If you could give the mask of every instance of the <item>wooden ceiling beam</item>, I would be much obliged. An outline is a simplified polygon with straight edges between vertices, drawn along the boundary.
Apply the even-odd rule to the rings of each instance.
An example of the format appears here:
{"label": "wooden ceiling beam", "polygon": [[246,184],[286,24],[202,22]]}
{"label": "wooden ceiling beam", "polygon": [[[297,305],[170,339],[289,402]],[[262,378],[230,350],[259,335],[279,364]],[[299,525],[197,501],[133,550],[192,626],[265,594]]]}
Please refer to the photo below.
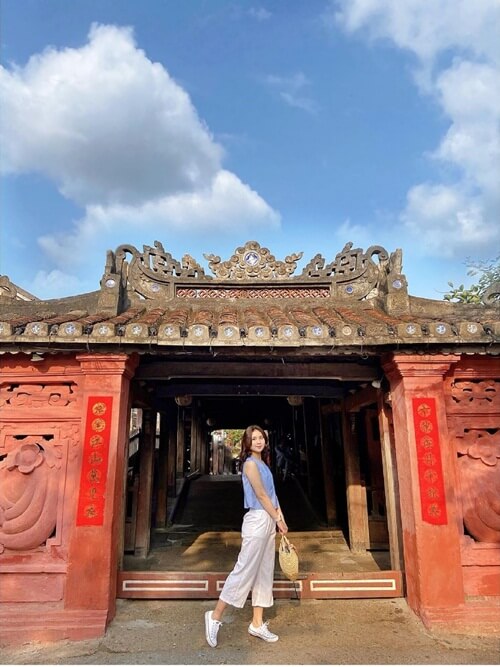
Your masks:
{"label": "wooden ceiling beam", "polygon": [[264,362],[239,361],[235,362],[206,361],[155,361],[151,363],[142,364],[136,369],[135,377],[140,380],[159,380],[166,381],[175,379],[204,378],[213,378],[227,379],[241,377],[246,379],[255,378],[276,378],[340,380],[367,382],[380,377],[380,372],[378,367],[357,362],[312,362],[302,363]]}

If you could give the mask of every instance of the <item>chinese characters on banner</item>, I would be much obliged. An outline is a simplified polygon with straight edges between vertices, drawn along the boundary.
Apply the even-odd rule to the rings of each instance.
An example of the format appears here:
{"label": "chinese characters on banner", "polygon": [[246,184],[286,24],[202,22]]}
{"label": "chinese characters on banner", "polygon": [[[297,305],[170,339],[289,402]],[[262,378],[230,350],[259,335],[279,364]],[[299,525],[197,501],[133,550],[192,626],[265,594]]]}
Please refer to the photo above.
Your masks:
{"label": "chinese characters on banner", "polygon": [[413,412],[418,464],[422,519],[427,522],[436,525],[445,525],[447,521],[446,505],[437,420],[435,398],[413,398]]}
{"label": "chinese characters on banner", "polygon": [[103,525],[110,438],[112,403],[112,397],[89,397],[83,448],[83,453],[76,526],[92,526]]}

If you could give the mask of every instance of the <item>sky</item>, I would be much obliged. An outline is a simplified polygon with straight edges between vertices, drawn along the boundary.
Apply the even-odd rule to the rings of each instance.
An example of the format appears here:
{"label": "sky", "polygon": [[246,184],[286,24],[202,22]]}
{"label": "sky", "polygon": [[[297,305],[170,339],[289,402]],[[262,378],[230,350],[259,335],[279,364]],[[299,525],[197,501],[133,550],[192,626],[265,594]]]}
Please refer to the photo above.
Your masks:
{"label": "sky", "polygon": [[319,252],[330,263],[349,240],[357,247],[383,246],[389,253],[401,247],[410,294],[441,300],[449,283],[471,285],[466,262],[493,259],[500,251],[500,0],[107,0],[0,0],[1,44],[0,93],[0,273],[39,298],[56,298],[98,289],[108,250],[129,243],[140,249],[158,239],[177,261],[187,253],[207,269],[206,253],[226,259],[248,240],[256,240],[280,261],[291,253],[304,252],[296,274]]}

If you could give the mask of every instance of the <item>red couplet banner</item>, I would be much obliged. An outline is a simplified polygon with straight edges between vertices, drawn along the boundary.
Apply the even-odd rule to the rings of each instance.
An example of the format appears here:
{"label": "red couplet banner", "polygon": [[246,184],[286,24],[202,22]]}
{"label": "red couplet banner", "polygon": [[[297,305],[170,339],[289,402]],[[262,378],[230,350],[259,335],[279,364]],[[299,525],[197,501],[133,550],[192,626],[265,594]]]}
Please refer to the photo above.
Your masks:
{"label": "red couplet banner", "polygon": [[88,402],[83,449],[83,453],[76,526],[103,526],[109,453],[112,409],[112,397],[89,397]]}
{"label": "red couplet banner", "polygon": [[413,398],[413,412],[416,446],[417,450],[422,519],[430,524],[439,525],[447,525],[447,515],[438,427],[435,398]]}

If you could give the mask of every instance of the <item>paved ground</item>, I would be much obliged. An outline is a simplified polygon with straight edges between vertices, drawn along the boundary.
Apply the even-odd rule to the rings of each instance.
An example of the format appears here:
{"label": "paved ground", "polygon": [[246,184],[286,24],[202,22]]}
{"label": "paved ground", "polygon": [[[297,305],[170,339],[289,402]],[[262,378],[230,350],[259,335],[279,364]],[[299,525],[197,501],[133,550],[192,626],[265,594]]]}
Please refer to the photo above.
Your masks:
{"label": "paved ground", "polygon": [[280,641],[270,645],[247,634],[250,611],[249,602],[243,610],[229,609],[219,635],[219,646],[213,650],[205,643],[203,613],[214,606],[212,601],[148,601],[118,600],[118,613],[103,639],[74,642],[66,641],[48,644],[28,643],[16,648],[3,648],[0,653],[1,664],[314,664],[500,664],[500,636],[467,636],[429,633],[406,606],[404,599],[390,600],[304,600],[300,601],[278,600],[269,615],[271,629],[280,635]]}

